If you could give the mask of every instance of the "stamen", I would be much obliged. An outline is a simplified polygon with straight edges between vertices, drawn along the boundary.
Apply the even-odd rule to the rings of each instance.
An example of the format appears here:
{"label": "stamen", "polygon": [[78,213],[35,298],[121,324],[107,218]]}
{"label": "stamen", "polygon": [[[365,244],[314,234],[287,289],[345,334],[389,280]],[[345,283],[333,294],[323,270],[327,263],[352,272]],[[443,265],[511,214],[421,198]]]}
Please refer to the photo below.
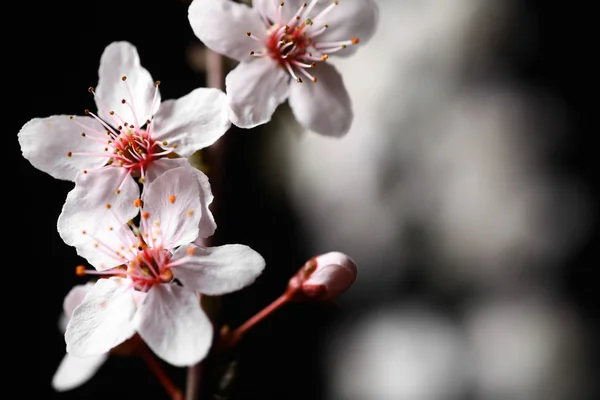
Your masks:
{"label": "stamen", "polygon": [[134,104],[134,99],[131,92],[130,87],[127,82],[127,78],[126,76],[122,76],[121,80],[125,83],[126,87],[130,99],[131,100],[127,103],[133,115],[135,125],[139,128],[141,127],[138,120],[137,115],[135,111]]}
{"label": "stamen", "polygon": [[293,78],[299,83],[302,83],[302,80],[298,77],[297,77],[289,63],[290,62],[285,62],[284,64],[286,68],[292,77]]}
{"label": "stamen", "polygon": [[338,5],[338,0],[333,0],[332,4],[331,4],[318,14],[313,20],[313,22],[317,21],[327,15],[334,7]]}
{"label": "stamen", "polygon": [[300,19],[300,16],[304,10],[307,6],[307,3],[305,2],[301,4],[299,8],[296,12],[294,16],[292,17],[288,23],[289,27],[293,27],[296,22]]}

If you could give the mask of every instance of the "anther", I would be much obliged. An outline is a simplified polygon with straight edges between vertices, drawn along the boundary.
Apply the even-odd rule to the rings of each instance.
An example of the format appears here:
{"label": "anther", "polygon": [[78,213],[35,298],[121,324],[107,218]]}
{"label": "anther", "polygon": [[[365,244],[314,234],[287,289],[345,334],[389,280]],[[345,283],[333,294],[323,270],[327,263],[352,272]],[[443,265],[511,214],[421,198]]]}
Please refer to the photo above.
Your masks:
{"label": "anther", "polygon": [[85,266],[81,265],[79,265],[75,268],[75,272],[77,276],[84,276],[85,274],[85,270],[86,270]]}
{"label": "anther", "polygon": [[72,157],[72,152],[68,152],[67,155],[68,157]]}
{"label": "anther", "polygon": [[298,83],[302,83],[303,82],[301,78],[299,77],[297,77],[296,80]]}
{"label": "anther", "polygon": [[351,41],[352,43],[353,44],[357,44],[359,43],[359,39],[358,37],[354,37],[354,39],[353,37]]}
{"label": "anther", "polygon": [[112,207],[111,204],[106,204],[106,208],[109,209]]}
{"label": "anther", "polygon": [[81,135],[83,137],[87,136],[86,135],[85,132],[82,132]]}
{"label": "anther", "polygon": [[143,205],[143,203],[141,199],[140,198],[136,198],[138,199],[135,199],[133,203],[135,207],[142,207]]}
{"label": "anther", "polygon": [[118,195],[122,192],[121,191],[120,189],[116,189],[115,192],[116,195]]}
{"label": "anther", "polygon": [[156,88],[157,87],[160,85],[161,81],[156,81],[155,84]]}
{"label": "anther", "polygon": [[326,61],[328,59],[328,55],[326,54],[325,54],[321,56],[321,60],[324,61]]}
{"label": "anther", "polygon": [[88,115],[90,113],[89,109],[85,109],[84,112],[84,114]]}
{"label": "anther", "polygon": [[176,197],[175,195],[170,195],[169,198],[170,203],[173,203],[171,204],[175,203]]}
{"label": "anther", "polygon": [[194,211],[194,210],[188,210],[187,215],[191,217],[192,215],[193,217]]}
{"label": "anther", "polygon": [[72,120],[73,118],[73,116],[71,115],[69,115],[69,120]]}
{"label": "anther", "polygon": [[109,110],[109,113],[110,115],[114,115],[115,112],[111,110],[110,112]]}
{"label": "anther", "polygon": [[121,101],[122,104],[125,104],[126,102],[125,98],[124,100],[123,98]]}
{"label": "anther", "polygon": [[88,89],[89,94],[90,93],[94,93],[94,89],[91,85]]}
{"label": "anther", "polygon": [[122,78],[122,81],[126,81],[127,77],[126,76],[122,76],[121,80]]}
{"label": "anther", "polygon": [[249,38],[251,36],[251,32],[247,31],[249,32],[246,32],[246,34]]}
{"label": "anther", "polygon": [[194,254],[194,248],[192,246],[188,246],[190,247],[187,247],[186,252],[190,256]]}
{"label": "anther", "polygon": [[148,219],[149,217],[149,213],[145,211],[144,210],[141,214],[141,215],[144,219]]}
{"label": "anther", "polygon": [[83,174],[87,174],[89,172],[85,169],[83,170],[82,171]]}

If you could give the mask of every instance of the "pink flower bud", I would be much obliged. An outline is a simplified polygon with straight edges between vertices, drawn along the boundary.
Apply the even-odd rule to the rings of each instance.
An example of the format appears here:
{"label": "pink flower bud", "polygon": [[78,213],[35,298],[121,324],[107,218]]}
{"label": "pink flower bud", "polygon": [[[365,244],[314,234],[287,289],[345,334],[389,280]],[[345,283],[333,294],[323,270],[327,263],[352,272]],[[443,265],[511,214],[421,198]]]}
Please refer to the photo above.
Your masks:
{"label": "pink flower bud", "polygon": [[322,301],[336,297],[345,291],[352,285],[356,278],[357,272],[356,266],[353,260],[345,254],[338,252],[331,252],[311,258],[304,265],[289,281],[287,292],[290,297],[295,300],[309,299]]}

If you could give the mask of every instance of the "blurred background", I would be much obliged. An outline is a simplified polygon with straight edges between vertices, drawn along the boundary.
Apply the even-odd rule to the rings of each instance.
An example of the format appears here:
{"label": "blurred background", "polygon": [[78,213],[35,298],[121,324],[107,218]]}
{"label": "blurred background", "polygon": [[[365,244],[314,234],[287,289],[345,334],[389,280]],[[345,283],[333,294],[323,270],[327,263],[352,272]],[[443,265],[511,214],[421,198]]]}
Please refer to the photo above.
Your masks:
{"label": "blurred background", "polygon": [[[243,243],[260,252],[268,262],[264,273],[253,286],[222,298],[220,321],[235,328],[281,294],[293,273],[312,256],[334,250],[348,253],[359,264],[357,283],[333,305],[295,303],[274,314],[248,334],[231,359],[233,378],[230,399],[419,400],[592,400],[600,398],[600,366],[597,258],[597,188],[594,184],[595,158],[590,102],[582,92],[590,80],[578,44],[585,28],[572,23],[583,11],[535,0],[379,0],[380,22],[376,35],[351,58],[330,61],[341,71],[353,102],[355,117],[350,133],[342,139],[325,138],[299,128],[286,105],[279,108],[272,122],[252,130],[231,129],[205,157],[215,196],[216,244]],[[17,15],[24,16],[18,32],[6,37],[9,92],[7,113],[11,160],[18,166],[19,209],[24,221],[17,229],[29,269],[33,268],[37,341],[36,386],[44,399],[110,398],[168,398],[140,358],[112,356],[89,383],[71,391],[56,394],[49,383],[64,354],[65,346],[58,324],[63,298],[74,285],[86,282],[73,271],[83,260],[57,236],[56,220],[72,183],[54,180],[22,158],[15,135],[30,118],[61,114],[79,114],[95,105],[86,88],[96,85],[99,59],[106,44],[125,39],[137,46],[142,63],[161,84],[162,99],[177,98],[206,83],[206,51],[188,26],[186,1],[122,2],[110,0],[92,3],[16,3]],[[178,386],[185,386],[185,370],[162,364]]]}

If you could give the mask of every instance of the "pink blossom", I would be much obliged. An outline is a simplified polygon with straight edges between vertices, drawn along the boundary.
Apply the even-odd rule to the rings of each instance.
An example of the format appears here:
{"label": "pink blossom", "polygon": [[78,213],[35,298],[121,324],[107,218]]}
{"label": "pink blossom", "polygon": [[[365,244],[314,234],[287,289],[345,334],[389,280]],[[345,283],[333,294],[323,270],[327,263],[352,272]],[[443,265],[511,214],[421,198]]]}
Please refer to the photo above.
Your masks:
{"label": "pink blossom", "polygon": [[136,48],[128,42],[114,42],[106,47],[101,57],[97,88],[88,88],[94,97],[98,111],[85,110],[85,116],[56,115],[45,118],[35,118],[26,123],[19,132],[18,139],[24,156],[37,168],[58,179],[74,181],[78,173],[96,171],[111,174],[110,183],[103,188],[110,193],[118,193],[137,176],[141,182],[153,180],[164,171],[181,165],[182,159],[172,159],[173,155],[188,157],[196,151],[212,144],[225,133],[231,124],[227,115],[226,96],[221,90],[210,88],[199,88],[180,98],[162,102],[158,82],[153,80],[149,72],[141,66]]}
{"label": "pink blossom", "polygon": [[253,8],[228,0],[193,0],[188,13],[190,23],[197,37],[210,49],[241,62],[226,78],[226,87],[230,118],[234,125],[244,128],[250,128],[268,122],[277,107],[287,99],[296,118],[304,127],[324,135],[341,136],[349,130],[353,117],[351,102],[340,74],[332,65],[326,62],[329,56],[348,56],[354,53],[359,43],[365,43],[374,33],[378,17],[378,8],[374,0],[313,0],[309,3],[298,0],[253,0]]}
{"label": "pink blossom", "polygon": [[[61,236],[80,239],[74,240],[77,251],[95,267],[96,271],[79,268],[78,273],[110,276],[96,282],[83,301],[74,311],[65,333],[68,353],[78,357],[85,357],[102,354],[128,339],[137,332],[153,352],[166,361],[177,366],[192,365],[204,358],[212,343],[213,327],[200,305],[198,294],[219,295],[238,290],[252,283],[264,268],[264,260],[258,253],[246,246],[237,244],[214,247],[204,247],[193,244],[199,233],[203,213],[208,212],[202,205],[202,188],[192,168],[178,167],[167,171],[146,185],[141,198],[132,203],[130,207],[140,210],[139,227],[125,220],[108,204],[70,203],[69,207],[97,208],[95,220],[70,218],[69,223],[58,224]],[[93,201],[93,194],[88,200]]]}

